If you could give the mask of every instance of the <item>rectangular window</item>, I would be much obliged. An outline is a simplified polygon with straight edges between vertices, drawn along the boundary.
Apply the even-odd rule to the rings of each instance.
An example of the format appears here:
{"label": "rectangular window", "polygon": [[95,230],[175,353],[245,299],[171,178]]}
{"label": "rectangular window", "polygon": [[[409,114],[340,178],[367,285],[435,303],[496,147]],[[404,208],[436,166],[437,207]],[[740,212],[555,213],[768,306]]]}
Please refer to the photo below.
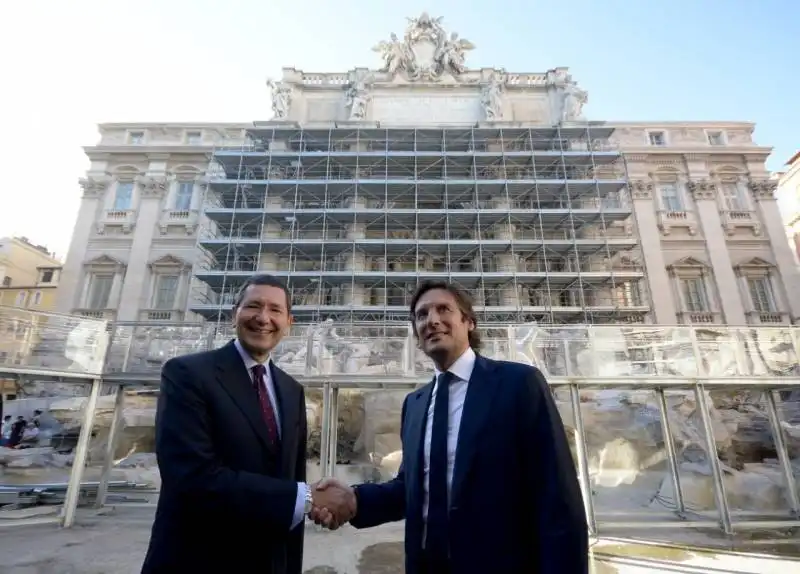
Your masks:
{"label": "rectangular window", "polygon": [[116,211],[121,211],[130,210],[132,206],[134,183],[132,182],[119,182],[116,186],[115,196],[113,208]]}
{"label": "rectangular window", "polygon": [[179,182],[176,195],[175,206],[175,210],[180,211],[190,211],[194,189],[194,182]]}
{"label": "rectangular window", "polygon": [[38,306],[41,302],[42,295],[41,291],[36,291],[34,294],[33,299],[33,303],[31,303],[35,306]]}
{"label": "rectangular window", "polygon": [[666,146],[666,141],[665,132],[661,131],[655,131],[653,132],[649,132],[648,136],[650,145],[655,146]]}
{"label": "rectangular window", "polygon": [[186,131],[186,140],[187,144],[192,145],[197,145],[201,144],[202,136],[202,132],[198,131]]}
{"label": "rectangular window", "polygon": [[726,209],[730,211],[743,211],[747,209],[747,205],[746,200],[739,184],[735,183],[723,183],[721,186],[722,195]]}
{"label": "rectangular window", "polygon": [[173,309],[176,297],[179,280],[179,276],[175,275],[158,275],[156,281],[153,306],[154,309]]}
{"label": "rectangular window", "polygon": [[143,143],[144,139],[144,132],[140,131],[133,131],[129,133],[129,143],[134,145],[138,145]]}
{"label": "rectangular window", "polygon": [[103,310],[108,308],[111,291],[114,279],[114,274],[96,274],[91,277],[88,304],[88,309],[99,310]]}
{"label": "rectangular window", "polygon": [[669,183],[665,184],[659,184],[658,189],[662,204],[664,210],[672,212],[684,211],[682,200],[677,184],[673,183]]}
{"label": "rectangular window", "polygon": [[699,278],[687,278],[681,280],[682,292],[687,311],[692,312],[708,312],[710,308],[704,279]]}
{"label": "rectangular window", "polygon": [[27,296],[27,292],[23,291],[20,291],[17,295],[15,302],[15,306],[20,307],[24,307],[26,302]]}
{"label": "rectangular window", "polygon": [[720,146],[725,145],[725,139],[723,131],[708,131],[707,134],[707,138],[709,145],[716,146]]}
{"label": "rectangular window", "polygon": [[42,274],[41,283],[49,283],[53,280],[53,276],[54,274],[53,270],[45,270]]}
{"label": "rectangular window", "polygon": [[753,306],[756,311],[760,313],[773,313],[777,312],[777,307],[772,289],[771,283],[769,277],[760,277],[758,278],[752,278],[748,279],[748,285]]}
{"label": "rectangular window", "polygon": [[3,287],[10,287],[12,283],[12,278],[9,276],[4,276],[2,284]]}

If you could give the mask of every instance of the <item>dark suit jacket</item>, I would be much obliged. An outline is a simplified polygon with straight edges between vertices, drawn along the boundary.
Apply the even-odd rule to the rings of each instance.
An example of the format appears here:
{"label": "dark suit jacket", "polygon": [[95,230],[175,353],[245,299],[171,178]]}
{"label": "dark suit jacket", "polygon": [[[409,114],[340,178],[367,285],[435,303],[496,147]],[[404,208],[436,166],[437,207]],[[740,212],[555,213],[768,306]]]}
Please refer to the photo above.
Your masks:
{"label": "dark suit jacket", "polygon": [[[458,439],[451,496],[449,521],[451,570],[455,574],[487,573],[588,574],[588,532],[580,487],[563,426],[545,379],[538,369],[522,364],[496,361],[478,356],[468,386]],[[406,574],[418,574],[423,540],[423,444],[427,412],[433,383],[406,396],[402,411],[401,437],[403,446],[403,459],[397,478],[385,483],[356,486],[358,510],[351,524],[359,529],[405,518]]]}
{"label": "dark suit jacket", "polygon": [[277,397],[281,431],[281,446],[278,452],[268,448],[267,431],[250,377],[236,348],[232,342],[220,349],[171,359],[164,365],[156,418],[156,451],[162,486],[149,546],[142,570],[143,574],[258,572],[262,574],[300,574],[302,566],[303,524],[290,531],[296,500],[297,482],[305,481],[306,413],[303,388],[295,379],[273,365],[271,372]]}

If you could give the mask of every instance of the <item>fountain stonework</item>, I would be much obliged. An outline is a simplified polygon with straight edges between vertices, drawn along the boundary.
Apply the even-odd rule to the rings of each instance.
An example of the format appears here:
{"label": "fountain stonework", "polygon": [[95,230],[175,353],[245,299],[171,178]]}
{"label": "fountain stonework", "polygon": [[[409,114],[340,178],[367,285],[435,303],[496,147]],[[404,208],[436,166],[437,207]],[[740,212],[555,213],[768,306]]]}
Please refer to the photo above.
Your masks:
{"label": "fountain stonework", "polygon": [[[681,497],[685,513],[719,511],[720,499],[715,494],[715,472],[720,477],[729,511],[785,512],[798,499],[797,480],[787,481],[784,460],[792,478],[800,475],[800,389],[779,382],[798,380],[798,334],[792,329],[713,329],[626,327],[543,328],[532,324],[487,331],[483,352],[489,356],[533,364],[540,368],[551,384],[586,490],[591,493],[593,512],[674,513]],[[350,482],[388,480],[396,474],[401,459],[400,416],[404,397],[417,385],[429,381],[431,365],[416,348],[407,326],[385,327],[379,335],[374,327],[340,326],[327,323],[295,330],[272,355],[276,364],[305,383],[308,424],[309,481],[322,475],[326,385],[336,390],[336,457],[325,470]],[[115,443],[115,476],[159,486],[153,449],[158,369],[170,357],[198,349],[185,335],[196,335],[196,327],[138,328],[123,334],[129,348],[124,371],[127,380],[140,375],[142,383],[126,390],[121,431]],[[88,461],[92,467],[101,464],[113,416],[114,398],[100,396]],[[53,399],[49,411],[67,431],[81,425],[86,397]],[[4,472],[70,463],[38,452],[9,466]],[[769,401],[774,400],[786,455],[777,446]],[[682,496],[676,497],[671,470],[670,441]],[[216,347],[228,341],[227,333],[202,337]],[[701,396],[692,387],[700,379],[706,383]],[[706,407],[711,442],[706,437],[703,403]],[[671,441],[666,440],[661,408],[669,426]],[[582,436],[576,426],[575,405],[579,406]],[[580,449],[585,451],[585,464],[581,466]]]}

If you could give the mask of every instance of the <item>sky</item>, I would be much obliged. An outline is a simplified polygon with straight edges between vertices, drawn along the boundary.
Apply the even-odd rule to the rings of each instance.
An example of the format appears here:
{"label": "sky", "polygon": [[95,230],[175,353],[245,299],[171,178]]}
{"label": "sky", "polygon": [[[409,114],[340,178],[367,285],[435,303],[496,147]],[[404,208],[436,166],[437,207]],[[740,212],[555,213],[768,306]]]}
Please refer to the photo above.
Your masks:
{"label": "sky", "polygon": [[0,68],[3,88],[0,92],[0,155],[7,171],[0,188],[0,236],[23,235],[65,257],[81,199],[78,181],[89,167],[82,148],[98,142],[97,123],[135,121],[255,121],[272,117],[266,77],[279,78],[283,66],[310,72],[344,72],[357,66],[379,67],[379,56],[370,49],[393,32],[403,34],[407,18],[426,11],[477,46],[467,57],[468,67],[501,67],[510,72],[541,72],[564,65],[590,97],[584,111],[590,120],[629,121],[731,120],[756,122],[755,142],[775,148],[767,167],[777,171],[800,146],[800,0],[506,0],[499,2],[468,0],[387,1],[341,0],[28,0],[4,3],[0,20]]}

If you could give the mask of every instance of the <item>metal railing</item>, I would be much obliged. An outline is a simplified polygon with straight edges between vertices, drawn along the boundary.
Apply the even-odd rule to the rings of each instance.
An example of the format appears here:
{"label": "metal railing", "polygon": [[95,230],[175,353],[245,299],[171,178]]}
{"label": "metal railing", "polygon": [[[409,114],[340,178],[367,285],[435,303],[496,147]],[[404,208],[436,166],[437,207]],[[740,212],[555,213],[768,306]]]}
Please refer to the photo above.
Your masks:
{"label": "metal railing", "polygon": [[[531,324],[484,328],[484,356],[536,365],[547,378],[566,426],[581,483],[588,520],[593,533],[605,528],[688,527],[714,526],[729,534],[746,529],[800,528],[797,457],[800,450],[800,329],[793,327],[636,326],[541,326]],[[121,431],[126,388],[157,386],[162,364],[172,357],[222,346],[234,335],[228,327],[210,324],[123,324],[0,307],[0,374],[22,377],[54,376],[92,381],[61,522],[68,527],[74,520],[81,477],[102,384],[115,387],[114,409],[102,478],[97,489],[97,505],[105,503],[116,440]],[[273,353],[273,361],[308,387],[307,396],[320,396],[319,474],[331,475],[352,470],[342,444],[352,413],[350,404],[361,396],[364,427],[374,423],[365,399],[383,400],[395,392],[405,392],[431,380],[431,365],[417,346],[408,325],[340,325],[330,322],[294,328]],[[374,471],[385,473],[400,452],[368,445]],[[654,481],[651,495],[636,503],[648,481]],[[760,435],[758,444],[745,444],[756,427]],[[381,419],[400,418],[399,407]]]}

